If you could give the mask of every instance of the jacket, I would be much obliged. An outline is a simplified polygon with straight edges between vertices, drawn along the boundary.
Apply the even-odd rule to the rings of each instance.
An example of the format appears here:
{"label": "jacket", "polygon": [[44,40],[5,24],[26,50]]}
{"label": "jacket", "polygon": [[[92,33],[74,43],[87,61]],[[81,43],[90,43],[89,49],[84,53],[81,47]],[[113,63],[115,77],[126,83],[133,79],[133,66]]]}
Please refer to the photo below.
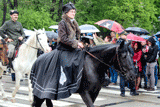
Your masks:
{"label": "jacket", "polygon": [[21,35],[24,39],[25,38],[25,34],[23,30],[23,28],[20,22],[17,21],[15,22],[11,20],[10,20],[6,22],[1,26],[3,27],[0,27],[0,35],[1,35],[3,39],[7,38],[4,33],[5,32],[7,34],[8,38],[13,40],[13,42],[8,43],[10,44],[16,45],[18,43],[18,39]]}
{"label": "jacket", "polygon": [[142,56],[142,52],[139,48],[137,51],[134,51],[133,61],[135,64],[137,60],[137,65],[139,68],[139,72],[142,72],[142,65],[141,60]]}
{"label": "jacket", "polygon": [[147,40],[153,44],[149,47],[149,50],[147,54],[146,62],[150,63],[155,62],[156,62],[156,59],[158,51],[158,46],[154,43],[156,43],[155,39],[152,37],[151,37]]}
{"label": "jacket", "polygon": [[73,22],[71,22],[70,18],[65,14],[62,15],[62,19],[59,23],[58,28],[58,36],[57,41],[58,45],[57,48],[61,50],[72,50],[76,48],[78,48],[78,43],[80,39],[80,30],[77,22],[75,21],[77,20],[73,20]]}

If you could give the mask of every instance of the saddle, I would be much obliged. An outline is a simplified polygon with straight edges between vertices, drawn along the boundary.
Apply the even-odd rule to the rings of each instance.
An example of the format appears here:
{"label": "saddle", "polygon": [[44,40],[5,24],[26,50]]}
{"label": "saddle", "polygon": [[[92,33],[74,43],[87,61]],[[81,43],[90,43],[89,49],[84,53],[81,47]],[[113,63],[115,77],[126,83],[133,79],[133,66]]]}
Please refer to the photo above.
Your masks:
{"label": "saddle", "polygon": [[8,49],[7,44],[0,44],[0,59],[2,63],[3,67],[4,66],[8,65],[9,61],[7,55],[7,51]]}

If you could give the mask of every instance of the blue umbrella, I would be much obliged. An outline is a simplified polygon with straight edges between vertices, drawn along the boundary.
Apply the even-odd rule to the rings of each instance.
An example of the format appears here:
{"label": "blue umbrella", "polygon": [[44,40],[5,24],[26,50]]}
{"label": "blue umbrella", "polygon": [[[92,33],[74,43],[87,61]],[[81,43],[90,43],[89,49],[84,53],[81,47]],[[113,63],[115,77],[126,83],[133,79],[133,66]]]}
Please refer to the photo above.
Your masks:
{"label": "blue umbrella", "polygon": [[145,39],[147,39],[152,36],[144,35],[139,36]]}

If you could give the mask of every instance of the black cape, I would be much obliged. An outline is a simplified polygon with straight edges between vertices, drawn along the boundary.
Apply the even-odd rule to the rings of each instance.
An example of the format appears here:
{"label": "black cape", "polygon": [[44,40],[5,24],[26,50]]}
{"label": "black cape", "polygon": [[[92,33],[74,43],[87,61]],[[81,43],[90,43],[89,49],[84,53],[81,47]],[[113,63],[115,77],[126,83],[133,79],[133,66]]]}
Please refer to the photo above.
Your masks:
{"label": "black cape", "polygon": [[55,49],[49,53],[44,54],[38,57],[38,58],[33,65],[31,71],[30,79],[31,79],[32,86],[33,90],[33,94],[41,99],[46,98],[56,100],[69,97],[71,94],[76,92],[79,88],[81,80],[83,67],[84,57],[85,52],[78,49],[73,50],[71,51],[67,51]]}

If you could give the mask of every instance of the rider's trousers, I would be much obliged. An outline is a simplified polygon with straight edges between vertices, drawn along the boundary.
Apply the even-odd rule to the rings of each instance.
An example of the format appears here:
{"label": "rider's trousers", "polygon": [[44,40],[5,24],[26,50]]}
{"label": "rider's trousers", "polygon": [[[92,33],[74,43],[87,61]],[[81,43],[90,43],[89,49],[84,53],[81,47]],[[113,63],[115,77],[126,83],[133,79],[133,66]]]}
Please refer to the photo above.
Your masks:
{"label": "rider's trousers", "polygon": [[16,47],[12,44],[9,44],[8,47],[8,58],[12,58],[14,54],[15,48]]}

